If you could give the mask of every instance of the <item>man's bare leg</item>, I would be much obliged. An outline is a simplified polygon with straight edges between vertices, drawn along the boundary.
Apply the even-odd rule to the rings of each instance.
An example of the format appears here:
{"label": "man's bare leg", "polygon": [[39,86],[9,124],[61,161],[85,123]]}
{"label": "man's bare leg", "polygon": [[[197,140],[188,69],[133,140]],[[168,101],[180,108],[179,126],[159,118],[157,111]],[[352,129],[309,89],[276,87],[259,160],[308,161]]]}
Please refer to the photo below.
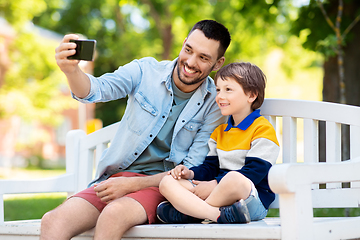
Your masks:
{"label": "man's bare leg", "polygon": [[141,204],[137,201],[131,198],[127,197],[123,197],[113,201],[106,206],[101,213],[98,219],[95,230],[95,234],[94,239],[98,239],[101,240],[105,239],[110,240],[119,240],[127,230],[134,226],[146,223],[147,221],[147,215],[145,210]]}
{"label": "man's bare leg", "polygon": [[64,203],[55,209],[49,212],[44,215],[41,221],[41,231],[40,240],[51,240],[55,239],[60,240],[68,240],[77,235],[88,230],[93,228],[95,225],[100,213],[94,206],[87,201],[81,198],[73,197],[64,202]]}

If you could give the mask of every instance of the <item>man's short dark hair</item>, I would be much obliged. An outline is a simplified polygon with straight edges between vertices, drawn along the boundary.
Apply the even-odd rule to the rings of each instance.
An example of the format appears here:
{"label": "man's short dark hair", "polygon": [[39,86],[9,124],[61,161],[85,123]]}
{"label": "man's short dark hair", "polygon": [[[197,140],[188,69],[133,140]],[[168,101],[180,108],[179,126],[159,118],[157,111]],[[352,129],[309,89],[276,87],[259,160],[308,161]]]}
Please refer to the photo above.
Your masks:
{"label": "man's short dark hair", "polygon": [[213,20],[203,20],[198,22],[197,22],[190,31],[188,36],[195,30],[197,29],[203,32],[205,36],[209,39],[212,39],[220,42],[220,46],[218,50],[218,59],[224,55],[230,43],[231,39],[230,34],[227,28],[223,25]]}
{"label": "man's short dark hair", "polygon": [[250,93],[251,94],[257,94],[257,98],[255,100],[252,104],[251,108],[254,110],[260,108],[264,100],[265,93],[266,79],[266,75],[262,72],[260,68],[255,65],[248,62],[235,62],[227,65],[221,68],[216,74],[214,79],[216,83],[220,77],[222,80],[226,80],[226,78],[230,78],[235,80],[241,85],[243,89],[246,94]]}

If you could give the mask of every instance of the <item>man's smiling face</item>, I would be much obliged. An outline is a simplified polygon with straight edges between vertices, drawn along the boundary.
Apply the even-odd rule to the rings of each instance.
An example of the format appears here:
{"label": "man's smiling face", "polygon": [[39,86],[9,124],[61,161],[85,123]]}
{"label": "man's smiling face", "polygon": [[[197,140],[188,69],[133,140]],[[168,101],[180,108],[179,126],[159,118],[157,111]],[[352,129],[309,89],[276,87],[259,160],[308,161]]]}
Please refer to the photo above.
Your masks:
{"label": "man's smiling face", "polygon": [[220,45],[220,42],[208,38],[204,35],[202,31],[198,30],[194,30],[188,37],[184,42],[182,49],[179,55],[178,61],[173,75],[176,86],[181,90],[185,92],[189,92],[195,90],[213,70],[218,70],[222,65],[224,61],[224,57],[218,58],[218,49]]}

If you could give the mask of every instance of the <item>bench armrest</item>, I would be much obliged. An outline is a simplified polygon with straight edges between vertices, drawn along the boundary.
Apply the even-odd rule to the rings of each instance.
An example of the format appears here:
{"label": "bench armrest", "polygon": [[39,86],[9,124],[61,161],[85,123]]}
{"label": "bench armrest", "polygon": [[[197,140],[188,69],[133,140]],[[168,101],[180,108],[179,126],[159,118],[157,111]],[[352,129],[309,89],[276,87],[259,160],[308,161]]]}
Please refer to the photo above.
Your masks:
{"label": "bench armrest", "polygon": [[274,165],[270,170],[269,175],[269,185],[273,192],[281,194],[282,193],[294,193],[299,185],[310,185],[314,183],[348,182],[360,181],[360,174],[353,169],[360,169],[360,156],[354,159],[337,163],[286,163]]}
{"label": "bench armrest", "polygon": [[[313,192],[321,192],[324,197],[332,198],[330,202],[334,202],[333,196],[339,196],[343,198],[350,196],[355,205],[360,204],[360,188],[349,189],[320,189],[312,191],[312,184],[317,183],[349,182],[360,181],[360,176],[358,172],[353,169],[360,169],[360,156],[352,160],[336,163],[285,163],[276,165],[271,168],[269,174],[269,184],[272,191],[278,194],[281,223],[282,228],[287,230],[282,232],[282,239],[294,239],[297,237],[300,239],[319,239],[315,235],[315,228],[319,233],[319,228],[324,232],[328,231],[329,226],[314,226],[313,209],[314,204],[312,200]],[[321,206],[326,206],[326,198],[323,197]],[[349,193],[343,190],[349,190]],[[351,194],[342,194],[344,192]],[[318,196],[316,199],[319,200]],[[337,192],[339,190],[342,192]]]}

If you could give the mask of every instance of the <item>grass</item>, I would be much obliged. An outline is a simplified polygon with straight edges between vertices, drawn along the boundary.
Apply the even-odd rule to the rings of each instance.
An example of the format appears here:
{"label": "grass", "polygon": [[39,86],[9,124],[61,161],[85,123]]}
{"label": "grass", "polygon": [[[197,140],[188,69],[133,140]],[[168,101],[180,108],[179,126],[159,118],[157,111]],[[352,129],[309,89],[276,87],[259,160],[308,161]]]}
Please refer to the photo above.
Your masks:
{"label": "grass", "polygon": [[55,208],[63,202],[66,198],[66,193],[52,193],[50,194],[23,194],[15,196],[7,196],[4,202],[4,220],[7,221],[21,220],[36,219],[40,219],[47,212]]}
{"label": "grass", "polygon": [[[314,214],[314,217],[346,217],[344,216],[355,217],[360,216],[360,208],[352,208],[348,209],[340,208],[321,208],[316,209],[313,209]],[[279,210],[277,209],[270,209],[268,213],[267,217],[279,217]]]}

